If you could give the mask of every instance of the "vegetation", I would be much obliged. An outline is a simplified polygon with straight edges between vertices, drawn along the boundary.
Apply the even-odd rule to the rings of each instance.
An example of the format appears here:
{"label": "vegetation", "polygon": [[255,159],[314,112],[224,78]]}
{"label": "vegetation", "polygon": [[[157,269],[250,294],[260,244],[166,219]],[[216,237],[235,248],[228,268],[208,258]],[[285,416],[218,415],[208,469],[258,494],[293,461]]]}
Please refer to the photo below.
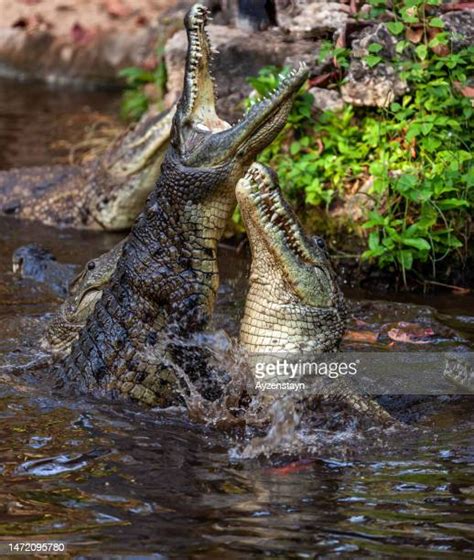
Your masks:
{"label": "vegetation", "polygon": [[[409,93],[386,108],[371,110],[346,106],[341,113],[325,112],[316,117],[311,112],[312,98],[307,89],[302,90],[294,107],[287,126],[277,139],[261,156],[261,161],[275,168],[285,191],[298,205],[328,205],[337,197],[356,190],[370,178],[371,187],[367,193],[373,207],[362,227],[367,231],[367,247],[362,257],[376,262],[381,268],[396,264],[406,284],[406,273],[420,263],[431,262],[432,273],[435,278],[438,263],[455,252],[461,259],[467,256],[474,180],[471,151],[473,140],[471,99],[463,94],[463,89],[474,68],[474,48],[470,47],[453,54],[448,47],[449,36],[442,30],[443,20],[426,16],[426,4],[436,4],[439,0],[405,0],[396,4],[396,20],[387,24],[388,31],[397,38],[396,57],[390,61],[409,85]],[[249,81],[258,95],[263,96],[277,86],[281,75],[276,67],[267,67]],[[322,56],[333,56],[341,69],[348,66],[348,50],[323,44]],[[370,68],[386,61],[381,55],[382,46],[374,42],[369,47],[365,61]],[[384,0],[370,0],[373,7],[370,17],[377,16],[386,4]],[[247,104],[254,103],[256,96],[252,94]],[[417,38],[416,44],[405,37]],[[417,35],[410,35],[413,28]]]}
{"label": "vegetation", "polygon": [[[131,67],[125,68],[118,73],[126,80],[127,88],[123,96],[121,108],[121,116],[126,120],[138,120],[147,110],[153,97],[160,103],[164,96],[167,79],[167,75],[166,66],[164,60],[164,47],[160,46],[156,49],[157,61],[156,67],[150,70],[137,67]],[[153,90],[152,96],[149,92],[150,85]]]}

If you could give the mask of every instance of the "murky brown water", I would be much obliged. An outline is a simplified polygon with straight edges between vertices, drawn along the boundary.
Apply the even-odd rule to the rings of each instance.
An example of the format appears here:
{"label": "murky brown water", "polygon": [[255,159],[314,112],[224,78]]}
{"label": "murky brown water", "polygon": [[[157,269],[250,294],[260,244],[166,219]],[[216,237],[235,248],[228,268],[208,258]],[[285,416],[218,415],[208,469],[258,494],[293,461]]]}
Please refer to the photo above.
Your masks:
{"label": "murky brown water", "polygon": [[62,89],[29,82],[22,83],[6,80],[0,80],[0,169],[16,167],[50,164],[54,161],[65,161],[70,151],[71,145],[82,140],[86,129],[101,122],[106,115],[117,116],[120,99],[119,93],[112,94],[101,91],[84,93],[73,88]]}
{"label": "murky brown water", "polygon": [[[89,398],[72,399],[52,393],[50,386],[22,371],[22,366],[36,357],[34,343],[47,317],[59,303],[46,287],[15,278],[10,271],[10,255],[20,245],[34,240],[53,250],[61,261],[81,263],[111,247],[118,237],[104,234],[62,231],[1,218],[0,227],[0,539],[47,539],[67,542],[71,556],[83,557],[231,559],[268,558],[473,558],[472,524],[474,520],[472,401],[465,399],[434,408],[423,404],[417,431],[378,433],[378,445],[370,447],[359,441],[355,432],[340,433],[340,443],[300,457],[244,460],[238,459],[241,443],[231,434],[192,424],[185,417],[144,410],[129,404],[99,401]],[[449,296],[428,301],[429,306],[405,306],[391,302],[375,304],[363,301],[355,304],[351,331],[383,332],[376,344],[382,346],[392,343],[384,334],[389,324],[407,320],[433,329],[432,346],[466,346],[474,334],[472,299]],[[221,250],[222,285],[214,325],[236,335],[243,301],[247,261],[232,250]],[[7,111],[0,94],[0,113]]]}

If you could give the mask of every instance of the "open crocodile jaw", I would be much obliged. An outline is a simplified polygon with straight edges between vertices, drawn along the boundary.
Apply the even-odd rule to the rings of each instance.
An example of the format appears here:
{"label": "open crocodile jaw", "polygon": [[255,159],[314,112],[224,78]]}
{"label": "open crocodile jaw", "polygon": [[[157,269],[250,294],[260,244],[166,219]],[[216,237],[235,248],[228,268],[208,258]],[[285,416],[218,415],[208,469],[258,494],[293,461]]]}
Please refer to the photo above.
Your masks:
{"label": "open crocodile jaw", "polygon": [[216,103],[214,78],[211,73],[212,50],[206,27],[209,20],[209,11],[201,5],[195,5],[189,12],[185,20],[188,37],[188,47],[183,92],[179,102],[173,124],[172,144],[178,153],[183,164],[192,167],[210,167],[222,164],[234,158],[244,161],[246,166],[274,139],[286,122],[294,97],[307,78],[307,69],[303,64],[282,80],[280,86],[267,98],[254,105],[240,121],[233,126],[218,117],[215,107]]}
{"label": "open crocodile jaw", "polygon": [[315,242],[306,236],[294,213],[282,196],[275,173],[261,164],[254,164],[237,186],[236,193],[252,250],[252,261],[249,290],[244,315],[241,324],[241,343],[251,352],[263,353],[270,352],[325,351],[337,348],[345,328],[346,308],[322,240],[318,237]]}
{"label": "open crocodile jaw", "polygon": [[[320,238],[312,239],[308,238],[301,226],[293,210],[282,196],[277,175],[273,170],[259,163],[254,163],[251,167],[244,178],[239,182],[236,188],[236,193],[245,223],[253,233],[259,231],[258,241],[265,246],[265,250],[277,264],[276,268],[297,291],[298,276],[303,274],[303,269],[314,269],[321,277],[321,281],[332,288],[326,294],[326,302],[318,299],[318,305],[332,305],[332,295],[337,289],[332,277],[330,264],[326,253],[324,241]],[[310,300],[309,294],[300,294],[301,297]],[[257,238],[256,233],[250,236],[251,242],[253,237]]]}

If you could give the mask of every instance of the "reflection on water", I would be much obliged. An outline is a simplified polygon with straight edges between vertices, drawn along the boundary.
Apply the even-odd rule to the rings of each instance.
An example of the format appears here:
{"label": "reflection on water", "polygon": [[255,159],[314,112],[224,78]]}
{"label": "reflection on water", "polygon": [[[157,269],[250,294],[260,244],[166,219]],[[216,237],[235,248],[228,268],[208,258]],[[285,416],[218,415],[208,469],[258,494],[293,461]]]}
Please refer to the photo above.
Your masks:
{"label": "reflection on water", "polygon": [[[451,401],[442,406],[415,400],[411,405],[418,430],[371,432],[375,444],[369,447],[356,431],[340,432],[327,446],[324,432],[305,434],[319,452],[270,459],[238,459],[242,444],[233,434],[192,424],[182,414],[148,411],[128,403],[66,397],[53,391],[50,380],[25,372],[25,366],[39,358],[35,343],[49,314],[58,306],[58,300],[47,288],[12,276],[10,255],[20,245],[36,241],[54,252],[62,262],[81,264],[110,248],[119,239],[115,235],[57,230],[0,218],[0,540],[46,539],[66,542],[74,556],[120,555],[126,557],[215,559],[292,558],[472,558],[473,478],[472,400]],[[59,115],[77,112],[84,102],[103,112],[111,99],[101,94],[78,94],[0,83],[0,168],[50,163],[49,140],[64,136]],[[451,297],[421,301],[425,306],[407,306],[390,302],[382,304],[355,303],[351,330],[365,336],[345,341],[346,348],[366,346],[389,349],[394,342],[387,333],[406,321],[433,332],[429,342],[436,348],[466,346],[465,338],[474,339],[473,297]],[[236,336],[244,297],[247,261],[230,249],[220,251],[222,284],[213,326]]]}
{"label": "reflection on water", "polygon": [[[144,410],[129,403],[96,401],[90,398],[72,399],[54,393],[48,380],[12,371],[11,365],[22,365],[34,359],[34,342],[47,315],[59,304],[46,289],[14,277],[9,270],[12,249],[33,239],[57,253],[62,261],[81,263],[110,247],[118,237],[88,232],[67,232],[3,218],[0,222],[0,492],[1,498],[0,537],[43,538],[65,541],[74,555],[154,553],[156,558],[260,558],[270,556],[286,558],[337,557],[470,558],[473,553],[471,529],[474,494],[472,464],[474,450],[471,427],[472,401],[459,401],[436,407],[418,421],[418,431],[378,433],[379,445],[369,447],[357,439],[357,433],[341,433],[331,446],[324,446],[324,433],[308,434],[319,442],[318,452],[284,458],[240,460],[235,450],[242,446],[231,434],[192,424],[181,415]],[[383,334],[392,323],[411,321],[429,325],[436,334],[432,345],[461,344],[462,338],[451,326],[457,322],[446,307],[441,315],[432,308],[361,302],[354,305],[355,318],[352,327],[381,333],[377,345],[390,344]],[[221,253],[222,286],[214,325],[236,335],[244,294],[247,264],[244,258],[225,248]]]}
{"label": "reflection on water", "polygon": [[63,158],[68,155],[70,144],[79,143],[83,139],[85,129],[97,123],[102,115],[116,115],[120,98],[118,94],[112,95],[106,92],[85,92],[71,88],[62,89],[35,83],[19,83],[0,78],[0,169],[27,166],[51,164],[59,158]]}
{"label": "reflection on water", "polygon": [[[468,410],[459,409],[436,429],[436,438],[428,431],[409,438],[394,438],[389,452],[351,461],[337,461],[325,456],[282,463],[231,462],[227,453],[228,443],[222,434],[200,430],[180,421],[116,404],[74,403],[55,400],[36,390],[18,391],[18,387],[3,388],[1,395],[2,439],[0,450],[3,513],[0,528],[1,535],[32,538],[36,536],[66,541],[75,553],[160,553],[166,557],[221,558],[225,549],[229,558],[259,558],[272,553],[294,558],[345,552],[352,558],[395,554],[404,558],[449,558],[456,551],[469,557],[474,490],[472,486],[472,450],[461,418]],[[44,444],[39,450],[33,438],[43,437]]]}

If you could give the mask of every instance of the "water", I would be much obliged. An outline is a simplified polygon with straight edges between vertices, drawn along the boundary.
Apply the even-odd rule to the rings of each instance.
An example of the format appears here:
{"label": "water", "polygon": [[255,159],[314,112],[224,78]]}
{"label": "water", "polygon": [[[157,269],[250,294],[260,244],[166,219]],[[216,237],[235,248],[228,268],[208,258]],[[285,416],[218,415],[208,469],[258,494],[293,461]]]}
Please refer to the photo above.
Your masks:
{"label": "water", "polygon": [[[306,558],[473,558],[474,492],[473,473],[472,400],[460,400],[443,404],[413,403],[418,412],[415,431],[369,431],[364,437],[356,430],[347,430],[328,438],[324,432],[305,435],[320,445],[298,454],[240,459],[246,443],[241,434],[192,423],[184,414],[149,411],[131,404],[63,396],[52,391],[47,379],[23,373],[23,365],[36,358],[35,342],[48,315],[58,306],[58,300],[48,289],[14,277],[10,271],[10,254],[17,246],[35,240],[55,252],[61,261],[81,264],[115,244],[117,235],[63,231],[1,218],[0,227],[0,540],[45,539],[65,542],[74,557],[104,556],[209,559]],[[409,306],[387,301],[382,303],[356,302],[351,331],[380,334],[377,340],[347,340],[345,346],[366,345],[389,346],[392,342],[385,333],[401,320],[433,329],[432,346],[466,346],[474,334],[472,297],[447,296]],[[221,252],[222,285],[213,327],[236,335],[244,296],[247,259],[224,247]],[[8,110],[0,94],[0,115]],[[9,126],[0,120],[0,138]],[[19,159],[23,165],[27,158],[24,152]],[[78,109],[71,100],[71,112]]]}
{"label": "water", "polygon": [[107,117],[117,115],[120,100],[119,95],[101,91],[85,93],[73,88],[61,89],[34,83],[19,83],[0,79],[0,169],[16,167],[51,164],[53,160],[57,162],[67,162],[71,146],[81,141],[84,136],[84,132],[88,127],[100,125]]}

